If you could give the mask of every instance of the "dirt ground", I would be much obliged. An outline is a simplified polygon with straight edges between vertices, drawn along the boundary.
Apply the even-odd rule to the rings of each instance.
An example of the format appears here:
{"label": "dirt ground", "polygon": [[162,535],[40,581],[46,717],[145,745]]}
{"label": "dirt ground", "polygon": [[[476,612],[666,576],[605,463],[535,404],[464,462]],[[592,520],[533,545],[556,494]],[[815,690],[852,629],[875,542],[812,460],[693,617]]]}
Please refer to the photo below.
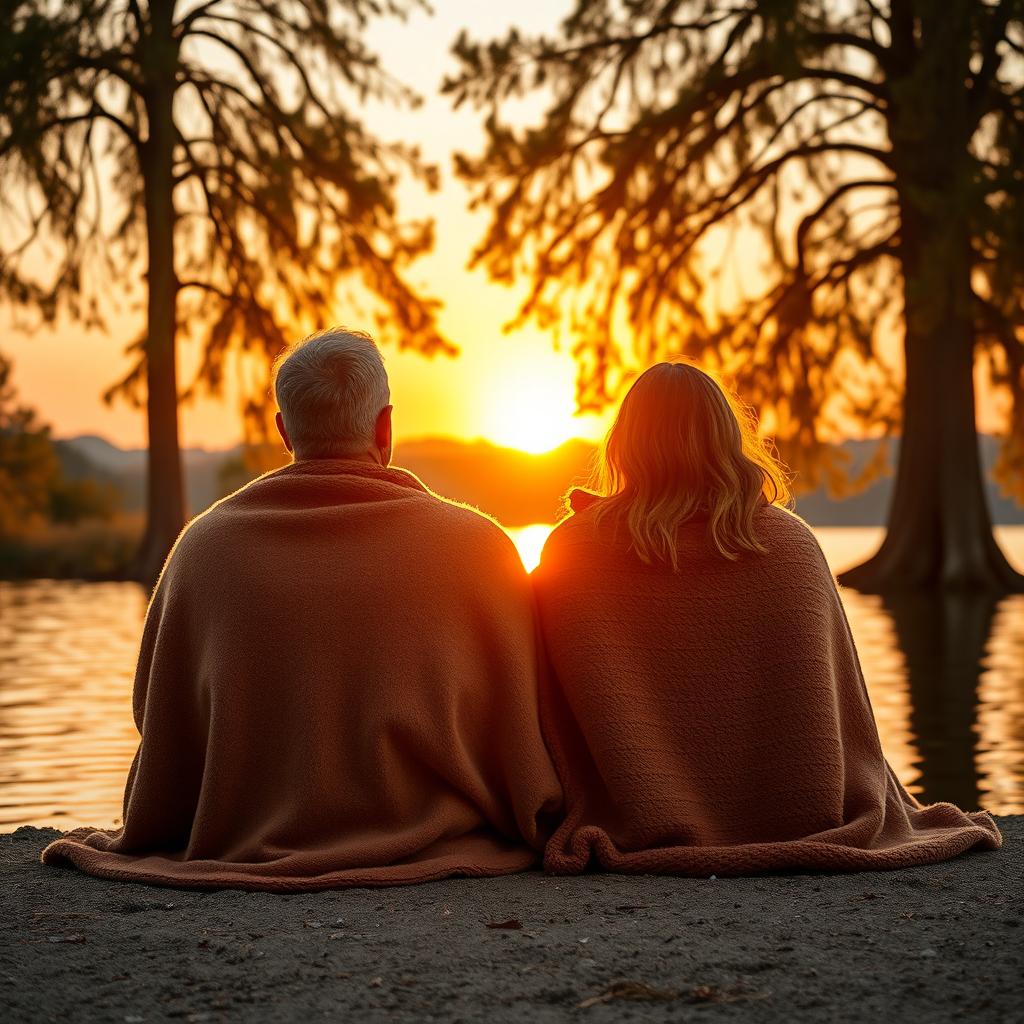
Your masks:
{"label": "dirt ground", "polygon": [[1007,843],[1000,852],[969,855],[937,866],[886,873],[782,876],[725,880],[595,875],[565,879],[534,873],[489,880],[452,880],[408,888],[278,896],[235,891],[206,893],[110,883],[37,863],[40,850],[57,832],[25,828],[0,837],[0,1018],[11,1024],[24,1021],[202,1022],[427,1021],[565,1021],[788,1021],[1024,1021],[1024,816],[1000,819]]}

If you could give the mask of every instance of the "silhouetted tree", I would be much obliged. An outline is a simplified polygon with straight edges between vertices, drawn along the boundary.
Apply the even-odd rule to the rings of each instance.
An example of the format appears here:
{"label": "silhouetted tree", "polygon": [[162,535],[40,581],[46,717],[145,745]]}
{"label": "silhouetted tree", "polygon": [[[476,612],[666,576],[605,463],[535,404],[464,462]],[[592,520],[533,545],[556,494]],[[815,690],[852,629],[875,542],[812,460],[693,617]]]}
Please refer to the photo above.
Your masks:
{"label": "silhouetted tree", "polygon": [[[50,428],[39,420],[36,411],[19,400],[13,386],[11,361],[0,352],[0,540],[21,539],[43,523],[76,523],[85,519],[111,519],[117,504],[117,496],[109,485],[91,479],[71,480],[66,477],[50,434]],[[0,565],[0,578],[6,577],[5,566]]]}
{"label": "silhouetted tree", "polygon": [[18,401],[11,379],[12,364],[0,354],[0,537],[13,536],[46,516],[49,510],[51,482],[59,471],[59,465],[46,427],[39,422],[34,410]]}
{"label": "silhouetted tree", "polygon": [[[178,439],[176,341],[187,336],[204,345],[199,380],[219,389],[226,353],[245,349],[271,357],[294,335],[320,325],[337,305],[339,281],[350,274],[401,343],[431,352],[450,348],[435,328],[435,304],[416,293],[402,277],[403,265],[432,245],[432,225],[400,221],[393,191],[404,169],[433,180],[413,148],[384,145],[365,129],[352,107],[369,99],[411,100],[361,40],[369,21],[381,14],[405,16],[420,0],[191,0],[80,0],[59,4],[38,0],[0,0],[0,192],[5,228],[0,246],[0,294],[52,321],[63,314],[102,326],[112,282],[146,275],[146,324],[132,372],[113,390],[146,401],[149,440],[147,527],[137,566],[140,577],[153,579],[183,522],[184,502]],[[59,243],[41,257],[40,242]]]}
{"label": "silhouetted tree", "polygon": [[[1014,591],[1022,586],[992,537],[977,448],[973,370],[979,361],[995,389],[1013,396],[1011,422],[999,469],[1004,483],[1024,488],[1024,0],[580,0],[553,37],[524,38],[516,32],[484,46],[461,36],[455,47],[463,69],[444,86],[457,103],[469,101],[486,111],[487,146],[479,158],[459,157],[459,168],[493,218],[473,258],[501,281],[524,275],[532,282],[519,316],[568,327],[575,338],[582,406],[606,405],[630,370],[667,354],[683,353],[721,369],[764,414],[764,423],[807,486],[842,475],[824,442],[858,426],[902,431],[897,478],[885,544],[872,560],[846,574],[845,581],[866,591],[937,585]],[[548,100],[539,125],[517,128],[525,100]]]}

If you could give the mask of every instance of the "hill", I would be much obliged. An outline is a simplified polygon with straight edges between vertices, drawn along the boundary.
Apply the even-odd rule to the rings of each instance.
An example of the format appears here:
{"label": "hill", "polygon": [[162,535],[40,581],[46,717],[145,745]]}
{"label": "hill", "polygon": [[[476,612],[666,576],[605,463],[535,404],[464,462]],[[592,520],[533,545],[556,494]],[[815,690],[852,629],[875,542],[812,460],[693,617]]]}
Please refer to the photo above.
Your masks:
{"label": "hill", "polygon": [[[566,489],[586,479],[596,450],[592,444],[575,439],[546,454],[531,454],[479,441],[466,442],[445,438],[407,440],[396,447],[394,464],[408,468],[439,494],[477,506],[511,527],[555,520]],[[66,474],[72,479],[94,478],[112,483],[122,496],[127,511],[138,511],[143,505],[145,489],[145,450],[121,449],[102,438],[89,435],[58,441],[56,446]],[[867,526],[884,524],[894,479],[890,473],[859,494],[841,500],[832,498],[821,489],[799,496],[796,509],[814,526]],[[224,494],[219,472],[227,461],[237,458],[241,448],[220,450],[189,448],[183,454],[191,514],[196,514]],[[1002,495],[991,480],[987,486],[994,521],[1001,524],[1024,524],[1024,508]],[[853,441],[843,444],[855,467],[864,463],[874,448],[874,442]],[[999,442],[995,437],[983,436],[980,441],[984,467],[989,471],[996,460]],[[893,460],[898,446],[892,445]]]}
{"label": "hill", "polygon": [[[83,435],[57,441],[55,447],[66,476],[70,479],[93,478],[111,483],[121,496],[124,510],[128,512],[142,511],[145,502],[146,450],[137,448],[123,449],[96,435]],[[183,454],[190,514],[196,514],[224,495],[219,480],[220,470],[225,461],[239,452],[239,448],[218,450],[196,447],[184,449]]]}

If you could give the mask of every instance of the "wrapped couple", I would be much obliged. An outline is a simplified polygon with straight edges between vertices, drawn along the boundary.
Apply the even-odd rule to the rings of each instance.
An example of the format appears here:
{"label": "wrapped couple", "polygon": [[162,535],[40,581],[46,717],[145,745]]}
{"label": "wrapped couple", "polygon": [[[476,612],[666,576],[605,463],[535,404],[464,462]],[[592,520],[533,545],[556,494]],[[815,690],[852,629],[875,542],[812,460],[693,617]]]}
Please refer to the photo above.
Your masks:
{"label": "wrapped couple", "polygon": [[884,759],[851,633],[829,568],[808,526],[786,509],[787,485],[741,405],[710,376],[686,362],[658,364],[639,377],[625,398],[602,451],[600,493],[576,491],[531,580],[507,535],[488,517],[435,495],[411,473],[390,466],[392,409],[384,364],[374,343],[361,333],[335,330],[312,336],[283,354],[274,375],[280,433],[295,459],[217,503],[185,528],[166,563],[148,610],[135,680],[134,712],[142,740],[128,777],[121,830],[77,829],[46,848],[42,859],[113,879],[170,885],[293,891],[420,882],[452,875],[494,876],[542,865],[556,874],[603,870],[721,876],[783,870],[859,870],[924,864],[1001,844],[993,819],[943,803],[923,807],[903,789]]}

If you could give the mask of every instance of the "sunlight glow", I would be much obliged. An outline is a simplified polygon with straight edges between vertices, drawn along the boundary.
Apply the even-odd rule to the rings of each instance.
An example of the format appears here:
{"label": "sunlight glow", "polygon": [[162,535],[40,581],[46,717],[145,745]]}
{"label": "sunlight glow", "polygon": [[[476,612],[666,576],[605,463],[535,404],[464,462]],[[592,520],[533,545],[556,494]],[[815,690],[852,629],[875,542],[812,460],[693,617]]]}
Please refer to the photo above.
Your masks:
{"label": "sunlight glow", "polygon": [[542,550],[548,536],[554,528],[552,524],[533,524],[524,527],[514,528],[508,528],[507,531],[514,543],[525,568],[530,573],[539,563]]}
{"label": "sunlight glow", "polygon": [[495,443],[533,453],[542,453],[553,449],[580,433],[580,425],[574,415],[575,405],[572,383],[564,374],[555,374],[539,363],[534,366],[530,360],[524,360],[521,364],[509,366],[489,400],[486,416],[486,435]]}

